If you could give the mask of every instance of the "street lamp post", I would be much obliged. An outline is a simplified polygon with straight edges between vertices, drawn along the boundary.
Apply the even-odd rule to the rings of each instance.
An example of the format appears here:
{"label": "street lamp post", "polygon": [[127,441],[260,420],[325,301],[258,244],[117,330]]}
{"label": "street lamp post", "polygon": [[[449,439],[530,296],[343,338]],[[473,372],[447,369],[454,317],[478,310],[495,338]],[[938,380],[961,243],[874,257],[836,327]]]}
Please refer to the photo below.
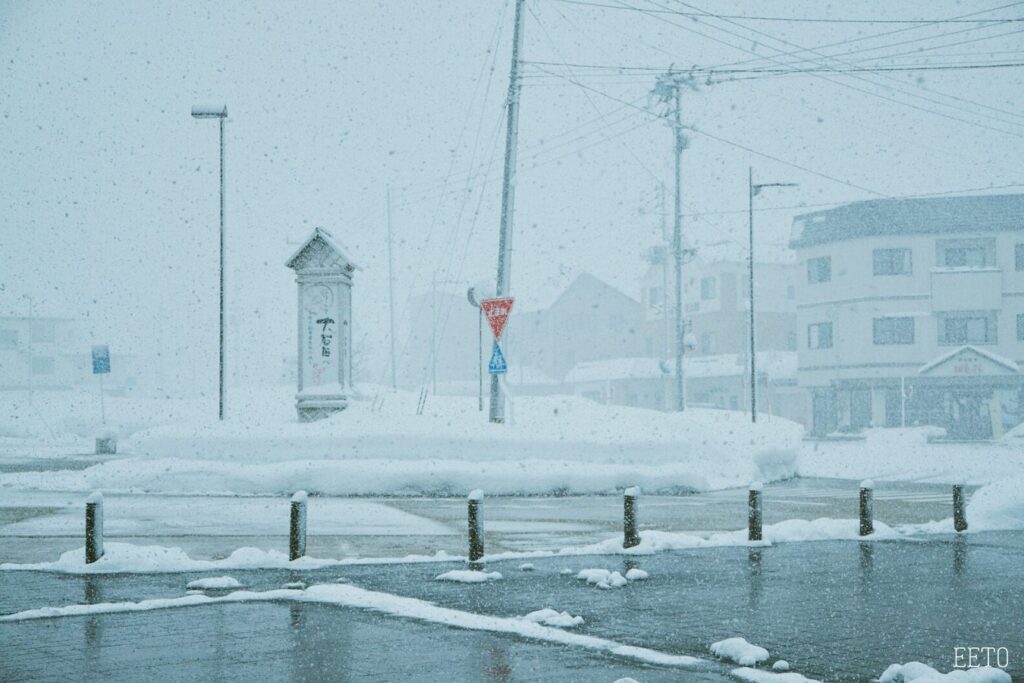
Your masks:
{"label": "street lamp post", "polygon": [[749,290],[749,303],[748,307],[749,323],[750,382],[751,400],[751,422],[756,424],[757,418],[756,348],[755,317],[754,276],[754,235],[753,212],[753,198],[765,188],[772,187],[796,187],[796,183],[768,183],[754,184],[752,178],[752,166],[748,170],[748,223],[749,229],[748,240],[748,268]]}
{"label": "street lamp post", "polygon": [[218,416],[219,420],[224,420],[225,390],[225,247],[225,141],[224,134],[227,111],[226,105],[221,107],[193,106],[191,113],[193,118],[200,119],[217,119],[219,123],[220,183],[220,230],[219,253],[219,391]]}

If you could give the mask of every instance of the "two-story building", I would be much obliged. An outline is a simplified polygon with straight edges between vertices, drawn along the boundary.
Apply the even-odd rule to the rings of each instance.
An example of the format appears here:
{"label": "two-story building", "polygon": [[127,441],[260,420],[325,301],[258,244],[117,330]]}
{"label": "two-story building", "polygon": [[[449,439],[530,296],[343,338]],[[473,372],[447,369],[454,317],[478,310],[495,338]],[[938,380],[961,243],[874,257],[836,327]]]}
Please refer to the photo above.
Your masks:
{"label": "two-story building", "polygon": [[795,217],[791,245],[797,251],[801,272],[795,285],[798,320],[798,382],[811,392],[810,419],[812,434],[823,435],[836,431],[856,431],[864,427],[932,424],[945,427],[949,438],[988,438],[1021,421],[1022,373],[1024,358],[1024,194],[863,201]]}

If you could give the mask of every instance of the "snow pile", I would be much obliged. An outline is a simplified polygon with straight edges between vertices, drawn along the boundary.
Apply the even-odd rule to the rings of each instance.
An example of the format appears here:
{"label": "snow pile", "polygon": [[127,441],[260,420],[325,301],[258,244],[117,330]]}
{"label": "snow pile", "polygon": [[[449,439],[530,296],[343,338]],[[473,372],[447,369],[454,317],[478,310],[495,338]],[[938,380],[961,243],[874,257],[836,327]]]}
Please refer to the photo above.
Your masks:
{"label": "snow pile", "polygon": [[783,673],[762,671],[757,669],[749,668],[744,667],[732,670],[731,673],[738,678],[755,683],[820,683],[818,680],[808,678],[798,673],[792,672]]}
{"label": "snow pile", "polygon": [[[581,570],[576,574],[576,578],[603,589],[616,588],[622,587],[633,581],[646,580],[649,576],[648,572],[638,568],[632,568],[626,571],[625,576],[619,572],[600,568],[589,568]],[[562,574],[571,573],[571,570],[563,570]]]}
{"label": "snow pile", "polygon": [[772,666],[772,670],[776,672],[785,672],[789,671],[790,667],[788,661],[779,659]]}
{"label": "snow pile", "polygon": [[734,637],[713,643],[710,647],[711,652],[718,658],[731,660],[742,666],[754,666],[768,659],[770,653],[764,648],[751,644],[741,637]]}
{"label": "snow pile", "polygon": [[453,570],[441,574],[435,577],[435,580],[463,583],[481,583],[503,579],[501,572],[489,572],[469,570]]}
{"label": "snow pile", "polygon": [[948,673],[941,673],[931,667],[919,662],[911,662],[904,664],[894,664],[888,667],[879,679],[879,683],[1011,683],[1011,678],[1008,673],[1000,669],[988,667],[955,670]]}
{"label": "snow pile", "polygon": [[242,584],[236,579],[229,576],[221,576],[219,577],[208,577],[191,581],[187,584],[186,588],[190,590],[201,590],[241,588]]}
{"label": "snow pile", "polygon": [[529,572],[527,571],[532,571],[536,568],[533,563],[524,563],[518,566],[520,571]]}
{"label": "snow pile", "polygon": [[967,518],[970,530],[1011,530],[1024,529],[1024,477],[1014,479],[1007,479],[982,487],[971,496],[967,509]]}
{"label": "snow pile", "polygon": [[582,616],[574,616],[566,612],[559,612],[550,608],[544,608],[544,609],[533,611],[522,617],[526,620],[550,626],[570,628],[584,624],[584,620]]}

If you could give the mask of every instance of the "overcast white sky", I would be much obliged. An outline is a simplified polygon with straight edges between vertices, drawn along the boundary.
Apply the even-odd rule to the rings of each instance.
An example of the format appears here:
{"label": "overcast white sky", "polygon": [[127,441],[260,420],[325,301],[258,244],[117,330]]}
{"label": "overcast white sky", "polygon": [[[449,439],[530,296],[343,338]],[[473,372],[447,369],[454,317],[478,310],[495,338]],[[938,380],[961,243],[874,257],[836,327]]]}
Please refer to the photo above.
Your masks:
{"label": "overcast white sky", "polygon": [[[324,225],[349,247],[363,268],[356,281],[356,332],[370,347],[386,347],[387,293],[385,186],[393,187],[399,315],[406,318],[408,295],[429,289],[431,279],[463,282],[494,278],[512,9],[507,0],[202,3],[174,2],[11,2],[0,4],[0,310],[22,312],[29,293],[43,312],[83,319],[99,343],[138,353],[162,352],[190,383],[216,377],[217,124],[188,116],[193,102],[228,104],[227,164],[230,336],[249,378],[265,379],[294,348],[294,283],[282,263],[314,226]],[[747,167],[753,165],[758,180],[797,182],[801,187],[758,198],[763,208],[1019,184],[1024,128],[1024,68],[806,75],[720,82],[684,97],[685,122],[697,129],[684,156],[685,212],[685,231],[692,242],[735,241],[737,255],[745,245]],[[532,64],[524,67],[513,289],[524,305],[544,301],[581,271],[590,271],[635,296],[643,248],[660,240],[654,197],[658,182],[672,182],[671,130],[643,112],[654,74]],[[720,65],[757,58],[756,66],[941,65],[1024,61],[1024,23],[877,24],[699,18],[548,0],[527,0],[524,59],[535,62],[658,68]],[[1024,3],[988,2],[680,2],[676,0],[594,0],[599,4],[656,10],[803,18],[885,19],[1024,18]],[[786,241],[793,209],[758,213],[759,238],[766,244]],[[820,52],[841,57],[831,63],[812,53],[780,58],[780,53],[843,42]]]}

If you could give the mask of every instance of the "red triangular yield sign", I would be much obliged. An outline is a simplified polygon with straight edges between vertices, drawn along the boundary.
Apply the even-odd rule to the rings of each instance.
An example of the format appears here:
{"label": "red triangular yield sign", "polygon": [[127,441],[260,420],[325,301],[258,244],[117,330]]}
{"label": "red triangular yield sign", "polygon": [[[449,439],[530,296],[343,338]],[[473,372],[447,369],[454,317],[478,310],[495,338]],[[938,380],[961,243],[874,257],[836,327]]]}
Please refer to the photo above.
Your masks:
{"label": "red triangular yield sign", "polygon": [[493,333],[495,340],[500,340],[500,338],[514,302],[514,297],[505,297],[503,298],[486,299],[480,301],[480,305],[486,316]]}

